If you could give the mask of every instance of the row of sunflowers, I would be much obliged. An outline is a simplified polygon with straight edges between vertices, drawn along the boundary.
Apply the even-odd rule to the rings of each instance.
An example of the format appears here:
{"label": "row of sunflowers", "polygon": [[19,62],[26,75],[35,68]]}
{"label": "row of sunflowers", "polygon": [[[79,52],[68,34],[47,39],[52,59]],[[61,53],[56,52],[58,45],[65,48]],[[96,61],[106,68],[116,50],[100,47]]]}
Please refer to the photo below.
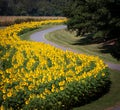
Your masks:
{"label": "row of sunflowers", "polygon": [[67,21],[62,19],[63,20],[48,20],[37,22],[31,22],[16,24],[0,30],[0,88],[0,101],[1,109],[5,109],[18,110],[20,109],[31,110],[35,109],[40,110],[54,109],[55,110],[68,109],[73,106],[78,104],[83,105],[81,104],[88,103],[92,99],[100,97],[107,89],[109,82],[109,75],[107,67],[102,60],[97,57],[93,56],[88,56],[83,54],[79,54],[68,51],[63,51],[52,46],[48,44],[41,43],[30,41],[21,40],[19,35],[26,29],[32,30],[40,27],[47,24],[54,23],[61,23]]}

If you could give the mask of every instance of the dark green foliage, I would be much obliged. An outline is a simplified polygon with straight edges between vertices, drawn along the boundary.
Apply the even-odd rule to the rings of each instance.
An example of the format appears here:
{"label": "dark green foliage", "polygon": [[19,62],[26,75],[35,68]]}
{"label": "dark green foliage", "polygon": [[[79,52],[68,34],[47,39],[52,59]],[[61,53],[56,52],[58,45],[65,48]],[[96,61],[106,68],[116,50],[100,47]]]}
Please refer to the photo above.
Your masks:
{"label": "dark green foliage", "polygon": [[3,105],[7,108],[11,107],[15,109],[14,110],[18,109],[18,110],[23,107],[23,106],[25,103],[25,97],[27,97],[27,96],[24,91],[20,90],[22,91],[20,91],[16,94],[19,94],[15,97],[9,98],[7,98],[6,102],[3,102]]}
{"label": "dark green foliage", "polygon": [[[73,5],[71,6],[69,10],[65,10],[65,15],[71,19],[68,22],[68,28],[71,29],[75,30],[77,31],[77,35],[84,35],[86,33],[93,32],[91,33],[95,32],[95,33],[99,31],[103,32],[103,36],[106,37],[107,37],[113,33],[118,32],[116,33],[118,36],[120,25],[120,19],[119,10],[120,4],[119,2],[115,2],[111,0],[102,0],[96,1],[98,0],[93,1],[89,0],[84,1],[80,0],[81,1],[75,0],[76,1],[72,3]],[[71,9],[71,13],[70,11]],[[116,7],[118,8],[115,8]],[[115,13],[117,14],[114,14]]]}
{"label": "dark green foliage", "polygon": [[[115,39],[119,42],[115,42],[114,48],[116,48],[111,54],[117,54],[117,56],[120,56],[119,50],[118,48],[120,48],[120,41],[119,43],[120,35],[120,0],[73,0],[75,1],[71,1],[70,5],[66,8],[64,12],[65,14],[69,19],[67,23],[68,27],[69,30],[73,30],[77,32],[77,36],[82,36],[86,34],[86,33],[90,33],[93,34],[93,41],[97,42],[95,41],[101,42],[106,41],[111,39]],[[120,57],[119,58],[116,59],[119,59]]]}
{"label": "dark green foliage", "polygon": [[[3,100],[4,99],[0,98],[0,106],[2,104]],[[0,97],[2,97],[2,92],[0,90]],[[0,76],[0,78],[1,78],[1,77]],[[1,80],[0,79],[0,81],[1,81]]]}
{"label": "dark green foliage", "polygon": [[48,66],[48,67],[52,67],[52,60],[51,59],[47,59],[48,63],[47,62]]}
{"label": "dark green foliage", "polygon": [[0,15],[24,15],[25,17],[25,15],[29,16],[27,15],[38,16],[59,16],[63,15],[62,12],[62,10],[65,6],[68,0],[18,0],[20,1],[12,0],[0,0]]}
{"label": "dark green foliage", "polygon": [[8,68],[12,67],[12,62],[11,64],[12,58],[13,57],[15,52],[16,52],[16,49],[15,48],[11,48],[10,45],[8,45],[5,47],[0,46],[0,51],[2,51],[0,55],[0,57],[2,57],[6,54],[8,53],[6,52],[10,52],[10,54],[8,58],[6,59],[0,59],[1,67],[0,69],[5,70]]}
{"label": "dark green foliage", "polygon": [[39,58],[35,56],[34,57],[35,63],[33,64],[31,70],[34,71],[36,69],[40,62],[39,63]]}

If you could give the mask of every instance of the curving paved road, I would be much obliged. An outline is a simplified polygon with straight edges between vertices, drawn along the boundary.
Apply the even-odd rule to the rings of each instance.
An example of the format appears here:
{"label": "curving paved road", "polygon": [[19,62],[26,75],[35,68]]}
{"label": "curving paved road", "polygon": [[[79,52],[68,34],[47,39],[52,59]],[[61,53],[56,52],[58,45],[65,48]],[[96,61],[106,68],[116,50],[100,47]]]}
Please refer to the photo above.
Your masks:
{"label": "curving paved road", "polygon": [[56,27],[46,29],[35,33],[31,35],[30,34],[30,39],[38,42],[43,42],[47,44],[49,44],[56,47],[61,49],[65,51],[67,50],[72,51],[78,53],[78,52],[70,48],[62,46],[60,46],[52,42],[47,40],[46,38],[45,40],[45,35],[48,33],[58,30],[67,28],[67,26],[65,25],[61,25],[57,26],[54,26]]}
{"label": "curving paved road", "polygon": [[[74,50],[67,47],[61,46],[58,45],[52,42],[47,40],[46,38],[45,40],[45,34],[52,32],[57,30],[64,29],[68,26],[65,25],[61,25],[51,28],[41,31],[35,33],[30,36],[30,39],[38,42],[43,42],[47,44],[49,44],[56,47],[61,49],[65,51],[66,50],[67,50],[78,53],[78,52]],[[115,64],[108,62],[105,63],[107,64],[109,68],[113,69],[118,70],[120,71],[120,65],[119,64]]]}

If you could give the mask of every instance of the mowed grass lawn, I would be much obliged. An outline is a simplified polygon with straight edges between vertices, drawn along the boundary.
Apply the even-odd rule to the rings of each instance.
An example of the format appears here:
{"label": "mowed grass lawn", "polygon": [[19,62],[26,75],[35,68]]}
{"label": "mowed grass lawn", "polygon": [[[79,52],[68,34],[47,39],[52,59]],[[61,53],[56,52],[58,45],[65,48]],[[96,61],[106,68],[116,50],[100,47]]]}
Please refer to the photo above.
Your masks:
{"label": "mowed grass lawn", "polygon": [[[107,61],[110,61],[116,63],[120,63],[112,57],[109,53],[107,54],[101,53],[100,50],[101,44],[97,44],[83,45],[75,45],[75,43],[76,43],[82,38],[75,37],[74,33],[71,33],[65,30],[60,30],[58,31],[57,31],[47,34],[46,38],[49,40],[54,42],[60,45],[72,48],[78,50],[79,52],[92,55],[96,55]],[[114,106],[119,104],[120,106],[120,71],[113,70],[109,70],[111,79],[111,84],[110,91],[108,93],[97,100],[88,104],[78,107],[73,108],[73,110],[105,110],[110,107],[114,107]],[[48,25],[47,27],[47,25],[39,29],[26,33],[25,34],[21,36],[23,40],[30,40],[29,37],[32,33],[45,29],[50,28],[48,27],[53,27],[53,25]]]}

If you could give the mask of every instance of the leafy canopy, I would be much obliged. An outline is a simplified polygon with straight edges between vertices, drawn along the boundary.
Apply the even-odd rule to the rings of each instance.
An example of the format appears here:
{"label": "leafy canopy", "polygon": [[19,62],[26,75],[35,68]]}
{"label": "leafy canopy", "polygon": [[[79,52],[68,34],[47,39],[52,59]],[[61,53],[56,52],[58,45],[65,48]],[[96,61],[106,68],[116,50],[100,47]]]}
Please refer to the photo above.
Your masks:
{"label": "leafy canopy", "polygon": [[114,36],[118,38],[120,34],[120,16],[119,12],[120,6],[120,0],[72,0],[71,3],[69,3],[68,7],[64,9],[65,17],[66,15],[69,19],[68,24],[67,22],[68,28],[69,29],[71,29],[77,31],[77,35],[84,35],[86,33],[95,33],[94,36],[97,37],[109,38],[114,37],[112,36],[115,35],[117,36]]}

